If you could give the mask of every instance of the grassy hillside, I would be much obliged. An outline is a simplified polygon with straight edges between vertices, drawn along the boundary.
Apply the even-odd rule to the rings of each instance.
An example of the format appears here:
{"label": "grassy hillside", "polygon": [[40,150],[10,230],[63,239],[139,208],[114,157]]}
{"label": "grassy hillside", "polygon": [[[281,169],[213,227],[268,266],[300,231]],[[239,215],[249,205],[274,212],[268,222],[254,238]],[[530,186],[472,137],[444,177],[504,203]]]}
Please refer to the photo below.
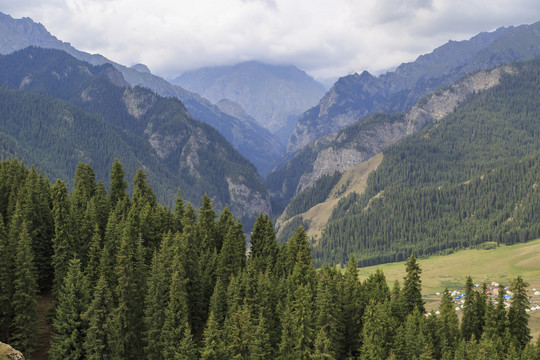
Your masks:
{"label": "grassy hillside", "polygon": [[[341,199],[353,193],[362,194],[367,186],[367,179],[370,173],[376,169],[383,159],[383,154],[381,153],[350,169],[343,171],[339,180],[330,191],[325,200],[311,207],[306,211],[289,218],[286,217],[288,210],[287,208],[284,214],[275,225],[279,227],[278,238],[283,239],[288,239],[294,232],[298,223],[303,225],[309,237],[317,240],[321,235],[323,230],[331,215],[333,210],[337,205]],[[292,200],[297,198],[308,191],[303,191]],[[310,191],[318,191],[317,187],[313,187]]]}

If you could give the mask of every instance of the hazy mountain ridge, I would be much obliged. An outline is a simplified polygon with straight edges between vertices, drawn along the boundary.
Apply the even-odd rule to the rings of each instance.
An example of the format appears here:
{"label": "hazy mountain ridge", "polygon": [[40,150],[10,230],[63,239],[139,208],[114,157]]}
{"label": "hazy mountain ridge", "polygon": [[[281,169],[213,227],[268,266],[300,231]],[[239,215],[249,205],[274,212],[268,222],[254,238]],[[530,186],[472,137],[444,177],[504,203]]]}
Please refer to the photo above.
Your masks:
{"label": "hazy mountain ridge", "polygon": [[260,125],[275,133],[287,126],[291,121],[295,122],[300,114],[318,102],[325,92],[324,86],[294,66],[282,66],[263,64],[255,61],[251,61],[231,66],[212,67],[186,72],[172,82],[195,92],[215,103],[223,99],[228,99],[240,104]]}
{"label": "hazy mountain ridge", "polygon": [[193,117],[214,127],[238,150],[247,158],[254,163],[262,173],[269,171],[269,166],[281,155],[282,146],[270,132],[255,123],[251,123],[244,127],[247,123],[222,112],[217,107],[201,97],[150,73],[147,67],[141,64],[137,64],[130,68],[114,62],[100,55],[90,54],[75,49],[68,43],[62,42],[48,32],[42,24],[33,22],[30,18],[14,19],[7,15],[0,13],[0,32],[2,36],[0,40],[0,54],[7,54],[31,46],[35,46],[62,50],[78,59],[94,65],[111,64],[122,73],[125,80],[133,86],[143,86],[162,96],[180,98]]}
{"label": "hazy mountain ridge", "polygon": [[[90,139],[103,139],[104,145],[91,144],[79,150],[76,141],[60,146],[66,154],[60,154],[55,146],[47,146],[42,149],[44,153],[36,165],[45,167],[49,174],[63,178],[70,175],[78,161],[89,162],[97,171],[102,179],[108,179],[107,172],[115,156],[126,162],[126,170],[132,173],[140,166],[149,172],[149,177],[162,200],[172,201],[179,186],[186,199],[197,204],[205,192],[214,199],[215,207],[221,208],[228,204],[233,211],[244,219],[253,218],[261,211],[270,212],[270,207],[267,192],[254,167],[211,127],[193,119],[179,99],[161,97],[142,87],[121,87],[110,81],[111,77],[116,80],[123,76],[109,64],[95,67],[80,61],[61,51],[36,48],[28,48],[0,58],[0,83],[11,88],[37,92],[60,98],[88,112],[82,126]],[[20,139],[21,131],[12,123],[10,130],[0,129],[31,150],[31,144]],[[72,153],[82,155],[57,165],[46,164],[48,158],[57,156],[63,158]],[[68,138],[81,138],[82,134],[72,135],[72,126],[67,127]],[[26,97],[25,93],[7,93],[12,98]],[[54,125],[43,121],[38,128],[47,128]],[[48,103],[47,98],[38,98],[38,102]],[[101,132],[96,132],[96,124],[100,124]],[[118,138],[118,143],[110,144],[113,138]],[[50,132],[45,131],[42,136],[46,138]],[[18,117],[12,114],[12,121],[16,121]],[[11,154],[23,158],[25,154]],[[69,126],[71,115],[66,120]],[[243,194],[237,193],[240,187]],[[62,141],[61,136],[54,139]],[[103,119],[109,124],[102,124]],[[63,126],[55,122],[55,126]]]}
{"label": "hazy mountain ridge", "polygon": [[375,77],[365,72],[360,75],[356,74],[340,78],[322,99],[318,105],[304,113],[300,118],[293,135],[288,143],[286,151],[289,157],[304,146],[320,137],[351,124],[364,116],[374,112],[396,113],[408,110],[422,97],[434,90],[449,85],[470,73],[480,70],[486,70],[511,62],[532,59],[540,55],[540,22],[533,24],[516,27],[502,28],[490,33],[481,33],[465,41],[451,41],[428,54],[420,56],[415,62],[400,65],[395,71]]}
{"label": "hazy mountain ridge", "polygon": [[465,78],[447,88],[438,90],[424,98],[405,114],[399,114],[389,115],[380,113],[372,115],[360,120],[344,129],[327,135],[314,142],[309,144],[300,151],[283,167],[269,175],[267,179],[267,184],[275,201],[276,209],[280,209],[279,204],[287,204],[294,196],[310,186],[322,176],[351,168],[365,161],[406,136],[415,132],[432,123],[439,121],[451,112],[471,95],[485,90],[497,85],[502,74],[515,72],[511,66],[505,66],[489,71],[481,71]]}

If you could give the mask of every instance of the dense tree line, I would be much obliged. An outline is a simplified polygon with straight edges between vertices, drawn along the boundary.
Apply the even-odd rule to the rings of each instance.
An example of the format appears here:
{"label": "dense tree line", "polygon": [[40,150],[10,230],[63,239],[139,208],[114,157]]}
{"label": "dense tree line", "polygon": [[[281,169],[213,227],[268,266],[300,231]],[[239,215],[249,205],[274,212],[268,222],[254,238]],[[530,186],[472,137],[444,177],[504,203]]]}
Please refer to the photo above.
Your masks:
{"label": "dense tree line", "polygon": [[528,324],[526,284],[519,276],[512,284],[513,299],[509,308],[504,307],[504,287],[494,301],[467,283],[467,302],[461,326],[447,290],[437,313],[427,316],[421,291],[421,269],[413,256],[409,258],[403,283],[396,282],[390,290],[380,269],[364,281],[359,281],[354,257],[344,271],[327,266],[315,271],[306,234],[301,227],[285,244],[278,245],[270,218],[262,213],[254,224],[248,253],[242,224],[226,207],[219,215],[214,211],[211,199],[205,195],[198,212],[178,194],[173,210],[159,204],[143,170],[139,170],[132,181],[133,191],[129,196],[123,169],[119,161],[113,162],[108,192],[102,182],[97,182],[92,167],[83,163],[78,164],[72,192],[61,179],[51,185],[43,175],[15,160],[0,162],[0,253],[0,340],[14,345],[30,358],[36,345],[36,300],[40,291],[52,290],[54,298],[53,333],[49,359],[411,359],[415,358],[454,359],[476,359],[487,354],[492,358],[540,359],[540,347],[530,344]]}
{"label": "dense tree line", "polygon": [[372,264],[406,259],[412,252],[418,255],[440,253],[489,241],[510,244],[540,237],[539,216],[540,199],[537,182],[540,165],[540,112],[536,102],[540,86],[540,61],[534,61],[515,65],[516,74],[503,76],[500,85],[474,96],[439,123],[407,138],[385,150],[382,164],[369,176],[367,189],[362,196],[353,194],[342,200],[332,215],[323,237],[314,253],[315,257],[327,262],[344,263],[352,253],[356,253],[361,264]]}

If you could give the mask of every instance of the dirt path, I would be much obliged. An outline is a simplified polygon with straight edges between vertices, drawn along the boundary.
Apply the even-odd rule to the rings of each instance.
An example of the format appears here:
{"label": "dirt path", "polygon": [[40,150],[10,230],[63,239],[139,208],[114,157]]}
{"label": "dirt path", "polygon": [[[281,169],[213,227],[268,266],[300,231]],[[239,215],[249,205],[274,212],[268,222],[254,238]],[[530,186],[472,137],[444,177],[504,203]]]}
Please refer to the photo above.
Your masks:
{"label": "dirt path", "polygon": [[45,360],[48,358],[47,354],[49,350],[50,346],[51,337],[52,331],[52,327],[48,320],[49,314],[53,306],[53,300],[51,292],[49,290],[42,293],[38,298],[37,308],[38,322],[38,329],[37,348],[32,357],[36,360]]}

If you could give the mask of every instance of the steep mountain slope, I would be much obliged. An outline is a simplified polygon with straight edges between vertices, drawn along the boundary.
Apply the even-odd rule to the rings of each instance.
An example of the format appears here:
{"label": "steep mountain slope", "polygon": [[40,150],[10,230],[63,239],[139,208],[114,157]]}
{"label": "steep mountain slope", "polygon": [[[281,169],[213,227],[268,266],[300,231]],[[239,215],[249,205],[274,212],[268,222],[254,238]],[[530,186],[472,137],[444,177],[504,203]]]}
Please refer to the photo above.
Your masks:
{"label": "steep mountain slope", "polygon": [[[78,161],[85,161],[92,165],[100,179],[107,180],[113,158],[118,156],[125,166],[128,176],[133,174],[141,166],[148,172],[153,185],[162,201],[171,203],[179,186],[186,199],[198,204],[205,191],[213,199],[216,207],[221,208],[227,204],[245,220],[252,219],[261,211],[270,211],[267,192],[254,167],[234,149],[219,133],[209,126],[193,119],[179,99],[161,97],[146,89],[128,87],[121,74],[110,64],[95,66],[82,62],[61,51],[36,48],[28,48],[0,58],[0,84],[9,88],[25,90],[14,92],[5,90],[3,95],[8,103],[0,108],[6,121],[0,128],[0,132],[13,139],[11,153],[26,160],[37,160],[36,165],[45,168],[50,178],[71,178]],[[34,158],[27,159],[26,154],[17,152],[16,145]],[[26,92],[45,94],[65,101],[32,94]],[[32,105],[26,110],[25,101]]]}
{"label": "steep mountain slope", "polygon": [[304,72],[293,66],[275,66],[252,61],[230,66],[212,67],[186,72],[172,82],[204,97],[215,103],[225,98],[238,103],[262,126],[275,133],[292,123],[295,124],[299,115],[317,103],[324,94],[325,88]]}
{"label": "steep mountain slope", "polygon": [[514,64],[501,77],[497,86],[472,96],[453,112],[442,119],[385,150],[382,163],[369,177],[364,195],[351,194],[340,202],[333,212],[322,237],[314,250],[314,256],[321,260],[342,263],[354,252],[364,265],[405,259],[412,253],[419,255],[450,251],[486,241],[494,241],[509,244],[535,238],[540,235],[540,197],[538,186],[540,166],[540,110],[537,105],[540,91],[540,60],[527,63]]}
{"label": "steep mountain slope", "polygon": [[93,55],[77,50],[68,43],[62,42],[48,32],[43,25],[33,22],[30,18],[14,19],[0,12],[0,54],[9,54],[15,51],[31,46],[63,50],[78,59],[94,65],[111,64],[122,73],[125,80],[133,86],[140,86],[145,87],[164,97],[176,97],[182,101],[193,117],[214,127],[243,155],[257,167],[261,173],[266,173],[271,165],[282,153],[283,145],[267,130],[260,126],[255,122],[246,122],[224,113],[216,106],[201,97],[178,86],[173,85],[161,78],[150,73],[146,66],[138,64],[130,68],[116,63],[100,55]]}
{"label": "steep mountain slope", "polygon": [[491,33],[481,33],[469,40],[460,42],[452,41],[436,49],[432,53],[421,56],[414,62],[400,65],[395,71],[376,77],[365,72],[360,75],[356,74],[344,77],[338,80],[317,105],[302,115],[287,146],[287,156],[289,157],[309,143],[325,135],[340,129],[371,113],[378,112],[394,113],[408,110],[422,97],[434,90],[451,84],[471,72],[490,69],[513,61],[530,60],[540,55],[540,22],[530,25],[524,25],[517,27],[501,28]]}
{"label": "steep mountain slope", "polygon": [[267,180],[267,186],[271,192],[274,203],[274,210],[279,212],[294,196],[310,186],[322,176],[351,168],[363,162],[404,137],[417,131],[428,125],[438,121],[451,112],[471,95],[488,89],[498,84],[502,74],[514,72],[511,66],[504,66],[490,71],[481,71],[469,76],[447,88],[438,90],[422,99],[408,113],[391,115],[379,113],[372,115],[358,121],[342,130],[329,134],[306,146],[300,151],[284,166],[268,175]]}

